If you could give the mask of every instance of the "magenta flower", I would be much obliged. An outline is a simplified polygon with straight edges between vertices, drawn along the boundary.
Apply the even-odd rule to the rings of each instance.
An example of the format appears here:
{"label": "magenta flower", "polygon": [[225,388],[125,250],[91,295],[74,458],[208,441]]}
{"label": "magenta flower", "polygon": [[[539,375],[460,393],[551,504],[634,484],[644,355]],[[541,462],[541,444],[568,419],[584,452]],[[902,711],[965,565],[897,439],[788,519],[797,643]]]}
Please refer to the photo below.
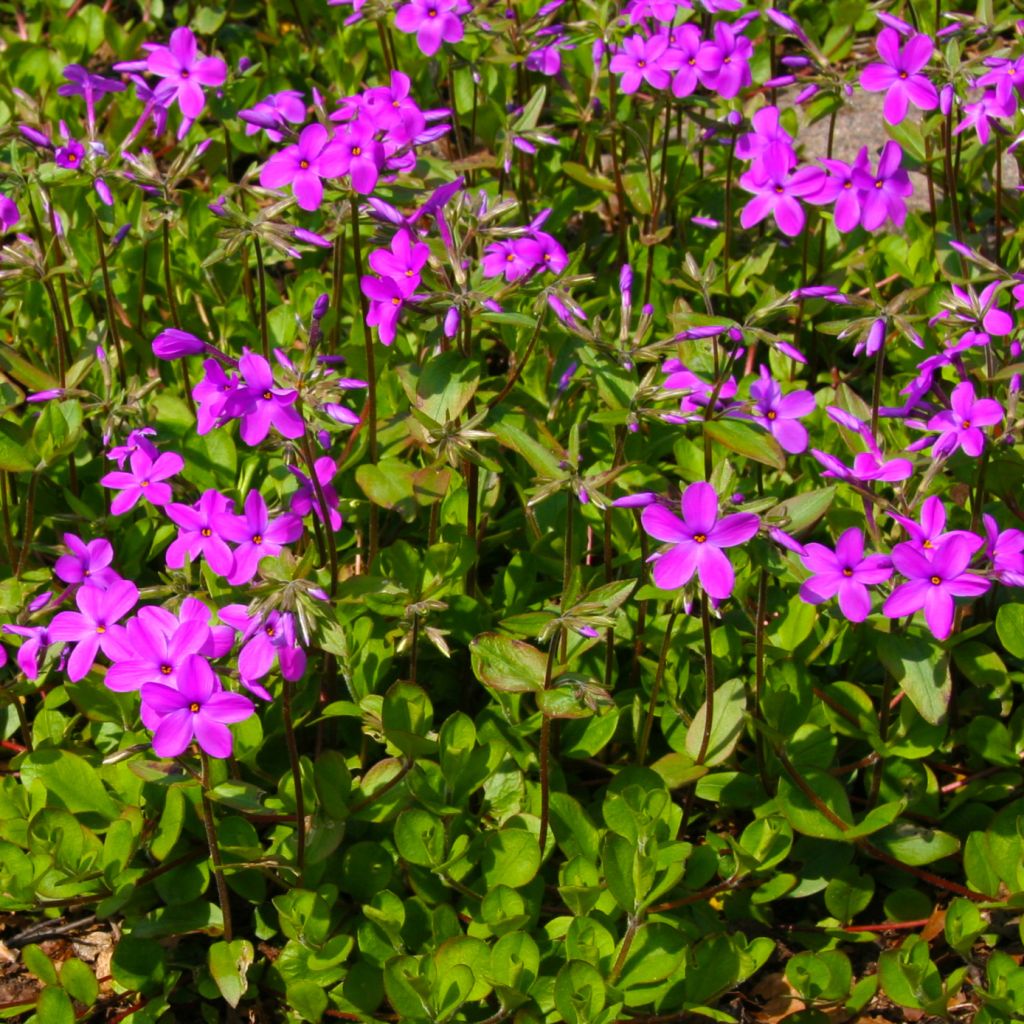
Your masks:
{"label": "magenta flower", "polygon": [[28,679],[35,680],[39,676],[40,657],[45,657],[45,653],[51,642],[48,627],[42,626],[23,626],[7,624],[2,627],[2,631],[8,634],[18,635],[25,638],[16,655],[16,659],[20,669]]}
{"label": "magenta flower", "polygon": [[757,515],[750,513],[736,513],[718,520],[718,498],[713,488],[705,482],[695,482],[686,489],[681,500],[683,520],[658,504],[646,505],[641,514],[641,522],[645,531],[655,539],[673,544],[670,550],[652,556],[654,581],[661,589],[676,589],[685,585],[697,572],[702,588],[714,599],[724,599],[731,595],[735,580],[731,564],[721,549],[744,543],[756,534],[760,521]]}
{"label": "magenta flower", "polygon": [[399,8],[396,14],[395,27],[400,31],[407,33],[415,33],[418,47],[425,56],[433,56],[440,47],[442,42],[455,43],[461,41],[465,32],[457,13],[461,5],[457,0],[413,0]]}
{"label": "magenta flower", "polygon": [[744,190],[754,194],[754,198],[748,202],[741,212],[740,219],[743,228],[750,228],[772,214],[781,232],[790,237],[798,236],[804,228],[805,215],[798,200],[820,191],[823,172],[819,167],[805,166],[792,172],[785,150],[774,144],[763,152],[760,175],[752,169],[740,177],[739,184]]}
{"label": "magenta flower", "polygon": [[366,195],[372,192],[384,163],[384,147],[375,139],[376,125],[367,118],[360,118],[348,124],[336,137],[332,147],[333,154],[331,162],[335,172],[328,176],[349,175],[352,189],[358,194]]}
{"label": "magenta flower", "polygon": [[698,63],[698,58],[703,42],[699,28],[691,23],[686,23],[675,28],[672,35],[672,47],[675,52],[675,72],[671,84],[672,94],[678,98],[684,98],[692,94],[700,83],[701,73]]}
{"label": "magenta flower", "polygon": [[103,486],[121,491],[111,502],[111,513],[118,516],[133,507],[141,498],[145,498],[149,503],[158,506],[166,505],[172,498],[172,487],[164,481],[184,469],[184,460],[179,454],[171,452],[162,453],[154,461],[148,453],[140,449],[132,454],[129,460],[131,472],[114,471],[103,476],[100,481]]}
{"label": "magenta flower", "polygon": [[182,568],[186,554],[193,560],[204,556],[210,567],[218,576],[229,577],[235,564],[232,552],[216,529],[216,516],[229,512],[233,505],[232,501],[214,489],[208,489],[193,506],[173,502],[164,507],[166,514],[179,528],[178,536],[171,544],[166,553],[166,563],[169,568]]}
{"label": "magenta flower", "polygon": [[885,119],[891,125],[900,124],[905,117],[909,103],[922,110],[934,110],[938,105],[938,92],[926,75],[920,73],[930,60],[934,49],[933,41],[925,34],[913,34],[901,49],[899,33],[891,28],[883,28],[876,41],[876,49],[883,62],[870,64],[861,72],[860,81],[861,87],[870,92],[886,91],[883,114]]}
{"label": "magenta flower", "polygon": [[80,142],[70,137],[66,137],[63,145],[57,146],[55,153],[55,161],[61,168],[76,170],[82,166],[86,148]]}
{"label": "magenta flower", "polygon": [[241,418],[240,434],[246,444],[253,446],[263,441],[273,425],[285,438],[299,438],[304,432],[304,423],[301,416],[293,406],[297,398],[297,391],[277,388],[268,361],[261,356],[247,351],[238,362],[244,382],[229,393],[220,416],[222,421],[234,418]]}
{"label": "magenta flower", "polygon": [[994,399],[986,398],[975,400],[974,384],[966,380],[955,387],[950,397],[951,409],[937,414],[928,420],[928,429],[942,431],[931,449],[935,456],[949,456],[959,448],[972,457],[979,457],[984,447],[985,436],[981,428],[1001,423],[1004,415],[1003,407]]}
{"label": "magenta flower", "polygon": [[125,653],[133,655],[124,659],[116,654],[104,680],[106,687],[116,692],[138,691],[145,683],[159,683],[170,686],[176,685],[179,672],[187,658],[200,652],[210,641],[209,627],[196,620],[180,622],[172,617],[174,629],[168,634],[160,617],[141,614],[144,610],[126,623]]}
{"label": "magenta flower", "polygon": [[754,419],[770,432],[784,450],[792,454],[801,453],[807,448],[808,436],[807,430],[798,422],[799,418],[809,415],[815,408],[815,398],[809,390],[799,390],[783,396],[780,384],[772,378],[767,367],[761,365],[760,370],[760,379],[751,384],[750,392],[754,402],[752,413]]}
{"label": "magenta flower", "polygon": [[130,431],[123,445],[114,445],[107,451],[107,458],[116,461],[119,468],[123,469],[126,461],[137,451],[142,451],[152,459],[156,459],[159,455],[159,449],[148,439],[158,434],[154,427],[141,427]]}
{"label": "magenta flower", "polygon": [[634,94],[643,82],[647,82],[654,89],[665,89],[671,82],[669,71],[663,62],[668,48],[668,36],[662,32],[647,40],[641,35],[636,35],[626,38],[623,42],[621,51],[613,56],[610,62],[610,71],[621,76],[620,87],[623,94]]}
{"label": "magenta flower", "polygon": [[168,328],[158,334],[153,340],[151,345],[154,356],[167,360],[202,354],[210,348],[208,344],[189,332],[174,328]]}
{"label": "magenta flower", "polygon": [[840,536],[834,551],[823,545],[815,543],[807,544],[801,556],[804,565],[813,575],[802,584],[799,592],[802,599],[809,604],[819,604],[838,595],[840,611],[851,622],[863,622],[871,611],[871,600],[866,587],[887,581],[893,573],[891,561],[887,556],[877,554],[864,557],[864,538],[861,529],[852,526]]}
{"label": "magenta flower", "polygon": [[702,83],[723,98],[728,99],[736,96],[741,89],[751,84],[752,78],[749,62],[753,54],[753,45],[747,37],[723,21],[719,20],[714,23],[714,41],[705,44],[697,57],[697,65],[701,72]]}
{"label": "magenta flower", "polygon": [[395,340],[398,317],[405,303],[414,299],[418,278],[401,277],[397,278],[387,277],[380,279],[365,274],[360,281],[361,290],[370,300],[366,321],[367,325],[378,327],[378,336],[382,344],[389,346]]}
{"label": "magenta flower", "polygon": [[1001,582],[1007,582],[1018,586],[1024,583],[1024,532],[1011,528],[1001,532],[997,521],[986,513],[982,517],[985,531],[985,556],[990,562],[993,570]]}
{"label": "magenta flower", "polygon": [[86,584],[106,589],[120,578],[119,574],[109,567],[113,557],[113,548],[106,539],[96,539],[86,543],[74,534],[65,533],[63,539],[71,553],[59,557],[54,567],[54,572],[59,579],[70,584]]}
{"label": "magenta flower", "polygon": [[245,501],[243,515],[222,512],[213,517],[214,528],[221,537],[239,545],[234,552],[234,567],[228,579],[229,584],[236,585],[250,581],[255,576],[260,558],[278,555],[284,544],[294,541],[302,534],[303,526],[300,517],[287,513],[271,520],[264,499],[257,490],[249,491]]}
{"label": "magenta flower", "polygon": [[739,160],[752,161],[751,170],[759,177],[765,176],[763,160],[766,153],[773,152],[773,161],[776,165],[785,163],[788,169],[794,167],[798,161],[793,150],[793,137],[781,127],[779,109],[774,106],[767,106],[756,111],[752,118],[753,131],[739,137],[735,146],[735,155]]}
{"label": "magenta flower", "polygon": [[67,664],[68,678],[74,682],[83,678],[92,666],[99,649],[110,658],[117,657],[122,639],[123,628],[117,626],[117,621],[129,612],[138,600],[138,588],[130,581],[121,579],[114,582],[105,590],[95,587],[80,587],[75,596],[78,612],[67,611],[58,613],[49,626],[49,640],[54,643],[63,641],[75,643]]}
{"label": "magenta flower", "polygon": [[198,404],[196,433],[202,435],[208,432],[219,424],[229,397],[238,389],[240,382],[238,376],[229,376],[217,359],[208,359],[203,362],[205,377],[194,386],[192,393],[194,399]]}
{"label": "magenta flower", "polygon": [[221,86],[225,80],[227,70],[225,62],[216,57],[203,57],[198,54],[195,36],[188,27],[179,27],[173,31],[167,46],[154,46],[150,49],[146,63],[146,70],[164,80],[156,87],[155,93],[162,105],[167,106],[176,99],[183,114],[190,122],[199,116],[205,104],[203,88]]}
{"label": "magenta flower", "polygon": [[14,227],[18,222],[20,218],[20,212],[15,202],[10,198],[2,193],[0,193],[0,231],[6,231]]}
{"label": "magenta flower", "polygon": [[862,218],[862,190],[855,185],[854,175],[857,170],[870,173],[870,160],[868,154],[868,146],[863,146],[852,165],[837,159],[821,159],[824,172],[819,191],[806,197],[805,201],[814,205],[833,204],[833,221],[839,231],[846,233],[858,227]]}
{"label": "magenta flower", "polygon": [[295,682],[302,677],[306,664],[306,655],[296,640],[293,617],[290,613],[273,610],[265,618],[259,617],[253,620],[243,637],[243,643],[238,660],[239,675],[244,685],[250,688],[271,671],[276,656],[284,679]]}
{"label": "magenta flower", "polygon": [[58,94],[67,97],[81,95],[85,101],[87,117],[88,133],[91,139],[95,134],[95,100],[106,94],[124,91],[125,86],[122,82],[89,72],[83,65],[72,64],[65,67],[63,71],[66,82],[58,87]]}
{"label": "magenta flower", "polygon": [[232,737],[227,725],[248,719],[255,711],[252,702],[245,696],[224,691],[208,662],[199,655],[193,654],[185,658],[177,676],[177,688],[158,683],[146,683],[141,690],[142,701],[159,720],[153,739],[153,749],[159,757],[175,757],[183,753],[195,738],[202,750],[213,757],[227,758],[232,752]]}
{"label": "magenta flower", "polygon": [[890,618],[897,618],[923,610],[928,628],[937,639],[944,640],[950,635],[954,616],[954,597],[974,597],[988,591],[990,584],[989,580],[966,571],[973,553],[973,547],[963,538],[958,537],[951,540],[931,557],[911,543],[897,544],[892,553],[892,561],[895,567],[908,581],[896,587],[883,606],[883,613]]}
{"label": "magenta flower", "polygon": [[415,280],[418,286],[421,270],[426,263],[430,253],[429,247],[425,242],[414,241],[411,232],[404,228],[397,232],[393,238],[389,249],[374,249],[367,258],[371,269],[383,278],[406,278]]}
{"label": "magenta flower", "polygon": [[263,129],[271,141],[280,142],[284,134],[277,128],[283,128],[286,123],[299,124],[306,119],[306,104],[302,93],[294,90],[285,90],[269,95],[249,109],[239,110],[238,115],[246,124],[246,135],[253,135]]}
{"label": "magenta flower", "polygon": [[950,540],[959,539],[968,545],[972,554],[984,545],[983,539],[968,531],[958,530],[946,531],[946,510],[940,498],[934,495],[925,499],[921,507],[918,521],[890,511],[889,516],[900,523],[906,530],[910,538],[910,542],[926,552],[939,552]]}
{"label": "magenta flower", "polygon": [[260,185],[266,188],[279,188],[290,183],[296,201],[301,209],[311,211],[318,209],[323,197],[322,179],[338,177],[346,171],[346,163],[343,151],[332,139],[326,127],[315,122],[303,129],[296,144],[288,146],[272,156],[263,167],[260,174]]}
{"label": "magenta flower", "polygon": [[913,194],[913,186],[906,170],[901,167],[903,151],[897,142],[889,140],[885,145],[879,159],[877,172],[871,173],[869,165],[855,166],[853,172],[853,184],[861,190],[862,224],[867,231],[874,231],[883,224],[888,216],[897,227],[902,227],[907,213],[904,197]]}
{"label": "magenta flower", "polygon": [[[315,460],[314,469],[327,506],[330,527],[333,532],[340,530],[342,525],[342,518],[338,510],[339,500],[337,492],[333,485],[333,480],[337,472],[335,460],[329,456],[324,456]],[[300,486],[292,496],[290,508],[297,515],[304,517],[312,511],[323,522],[323,513],[312,480],[296,467],[288,466],[289,471],[300,481]]]}

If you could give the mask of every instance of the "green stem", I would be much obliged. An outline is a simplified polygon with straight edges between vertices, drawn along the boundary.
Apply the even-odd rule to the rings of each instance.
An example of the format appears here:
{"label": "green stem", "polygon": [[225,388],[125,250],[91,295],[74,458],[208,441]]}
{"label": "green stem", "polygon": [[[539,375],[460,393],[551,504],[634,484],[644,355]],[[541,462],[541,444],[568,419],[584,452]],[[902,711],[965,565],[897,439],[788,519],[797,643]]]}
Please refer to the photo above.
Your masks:
{"label": "green stem", "polygon": [[15,575],[19,580],[27,564],[34,526],[34,508],[39,476],[38,472],[33,472],[30,478],[25,505],[22,542],[20,551],[15,569]]}
{"label": "green stem", "polygon": [[117,353],[118,359],[118,377],[123,390],[127,385],[126,371],[123,348],[116,323],[115,304],[105,249],[106,241],[98,217],[94,216],[93,220],[103,281],[107,311],[108,330]]}
{"label": "green stem", "polygon": [[678,610],[673,608],[668,621],[662,643],[655,677],[652,687],[645,719],[637,752],[637,765],[643,767],[646,758],[657,702],[664,676],[668,653],[675,623],[678,616]]}
{"label": "green stem", "polygon": [[210,787],[210,766],[208,754],[201,749],[200,754],[202,767],[201,790],[201,815],[208,845],[223,919],[223,939],[228,942],[232,942],[233,932],[229,895],[224,876],[221,856],[218,845],[211,802],[207,794]]}
{"label": "green stem", "polygon": [[282,715],[293,783],[295,791],[296,849],[296,865],[299,878],[298,883],[301,888],[304,884],[305,858],[305,811],[300,762],[295,734],[292,707],[294,692],[294,682],[285,679],[283,688]]}
{"label": "green stem", "polygon": [[[539,748],[539,759],[541,790],[541,808],[539,838],[539,844],[542,858],[545,850],[549,823],[549,808],[550,786],[549,771],[551,719],[542,711],[542,721]],[[559,637],[551,637],[545,670],[544,691],[550,688],[559,641]]]}
{"label": "green stem", "polygon": [[257,276],[260,308],[259,313],[261,344],[263,358],[269,361],[270,355],[268,315],[265,267],[260,240],[257,236],[254,240],[254,245],[257,267]]}
{"label": "green stem", "polygon": [[[366,325],[366,298],[363,294],[360,285],[362,273],[362,254],[360,233],[358,200],[353,193],[350,201],[356,268],[356,285],[360,305],[368,387],[367,392],[366,413],[368,444],[368,460],[371,465],[376,465],[378,458],[377,422],[377,384],[372,333]],[[379,512],[377,505],[371,502],[369,507],[367,571],[371,571],[378,550]]]}

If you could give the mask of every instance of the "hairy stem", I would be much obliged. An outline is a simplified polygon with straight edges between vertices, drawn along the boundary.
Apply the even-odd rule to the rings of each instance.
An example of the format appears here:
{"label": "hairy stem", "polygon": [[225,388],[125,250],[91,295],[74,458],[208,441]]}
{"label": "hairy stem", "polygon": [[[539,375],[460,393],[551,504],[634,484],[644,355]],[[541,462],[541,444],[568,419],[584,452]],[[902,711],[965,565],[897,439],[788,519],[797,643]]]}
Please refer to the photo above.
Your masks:
{"label": "hairy stem", "polygon": [[223,936],[225,941],[232,942],[233,932],[229,894],[224,876],[221,856],[217,840],[212,804],[208,796],[211,776],[209,758],[206,751],[200,750],[202,768],[201,787],[201,815],[208,845],[223,919]]}

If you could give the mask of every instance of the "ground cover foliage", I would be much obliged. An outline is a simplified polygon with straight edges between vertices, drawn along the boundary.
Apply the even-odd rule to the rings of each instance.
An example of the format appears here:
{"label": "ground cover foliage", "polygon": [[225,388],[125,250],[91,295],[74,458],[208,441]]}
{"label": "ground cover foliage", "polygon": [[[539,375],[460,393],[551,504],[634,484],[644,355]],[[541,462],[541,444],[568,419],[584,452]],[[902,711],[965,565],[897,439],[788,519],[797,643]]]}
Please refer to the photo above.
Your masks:
{"label": "ground cover foliage", "polygon": [[1023,306],[1016,151],[1024,70],[1015,6],[930,3],[553,2],[91,3],[42,0],[0,6],[0,467],[3,657],[0,673],[0,1018],[38,1021],[375,1020],[480,1022],[1014,1020],[1022,1017],[1024,569],[1018,307]]}

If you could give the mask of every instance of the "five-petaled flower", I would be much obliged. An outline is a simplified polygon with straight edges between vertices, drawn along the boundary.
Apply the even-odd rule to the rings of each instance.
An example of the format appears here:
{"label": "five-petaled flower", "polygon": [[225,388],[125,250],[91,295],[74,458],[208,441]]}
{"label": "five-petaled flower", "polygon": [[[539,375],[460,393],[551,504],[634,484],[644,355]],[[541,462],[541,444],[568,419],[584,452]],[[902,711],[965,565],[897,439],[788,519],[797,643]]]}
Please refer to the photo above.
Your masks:
{"label": "five-petaled flower", "polygon": [[686,489],[681,499],[682,519],[658,504],[647,505],[640,514],[644,530],[655,539],[673,544],[669,551],[652,555],[654,583],[663,589],[674,589],[684,586],[696,572],[702,587],[714,599],[724,599],[731,595],[735,580],[732,565],[721,549],[744,543],[756,534],[760,523],[759,517],[751,513],[736,513],[718,519],[718,497],[709,483],[695,482]]}

